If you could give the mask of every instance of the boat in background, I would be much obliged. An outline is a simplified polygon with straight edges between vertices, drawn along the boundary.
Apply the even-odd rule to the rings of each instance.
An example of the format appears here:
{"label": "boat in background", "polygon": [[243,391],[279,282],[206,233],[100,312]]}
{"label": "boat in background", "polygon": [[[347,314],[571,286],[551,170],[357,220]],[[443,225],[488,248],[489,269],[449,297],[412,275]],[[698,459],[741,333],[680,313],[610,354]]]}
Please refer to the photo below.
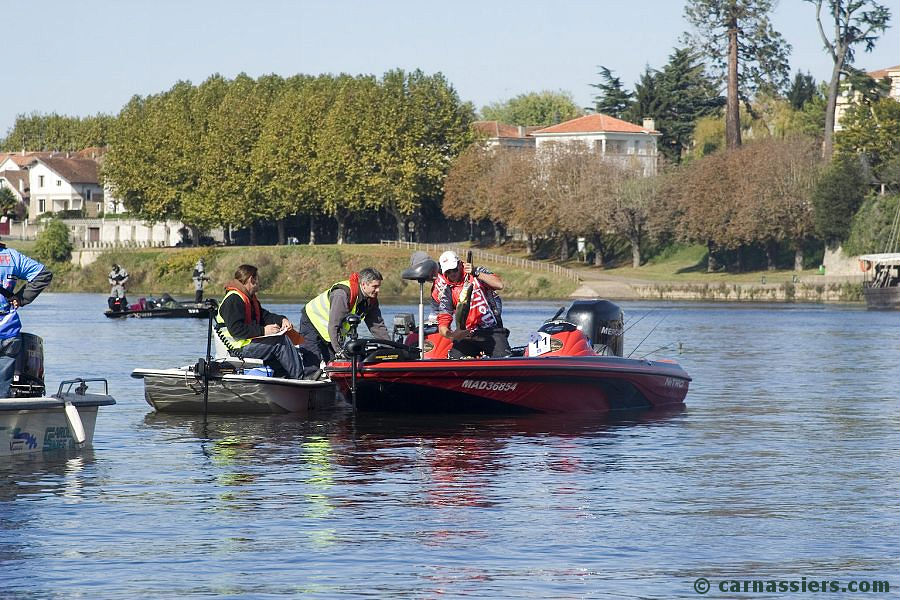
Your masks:
{"label": "boat in background", "polygon": [[[597,414],[623,410],[642,410],[682,405],[692,378],[674,361],[623,357],[624,331],[624,312],[612,302],[599,300],[575,300],[561,320],[562,309],[532,334],[529,345],[516,349],[510,357],[448,359],[451,342],[435,331],[420,330],[418,347],[394,340],[353,339],[360,318],[350,315],[351,338],[345,345],[345,357],[331,362],[325,372],[359,411],[487,412],[586,413]],[[423,283],[431,280],[434,266],[425,264],[407,270],[402,277]],[[419,316],[423,314],[423,293],[420,286]]]}
{"label": "boat in background", "polygon": [[157,301],[140,298],[137,303],[127,306],[113,304],[112,308],[104,312],[105,317],[113,319],[130,317],[139,318],[207,318],[211,312],[217,309],[216,299],[208,299],[202,302],[182,301],[177,301],[171,298],[168,294],[164,294],[161,299]]}
{"label": "boat in background", "polygon": [[43,377],[43,345],[40,337],[22,332],[23,341],[10,391],[12,397],[0,399],[0,457],[35,452],[87,447],[92,445],[97,415],[99,407],[113,405],[117,402],[109,395],[107,380],[102,378],[79,378],[62,382],[54,396],[45,396]]}
{"label": "boat in background", "polygon": [[900,309],[900,253],[895,253],[865,254],[859,257],[860,266],[865,274],[865,279],[863,285],[863,293],[868,309],[893,310]]}

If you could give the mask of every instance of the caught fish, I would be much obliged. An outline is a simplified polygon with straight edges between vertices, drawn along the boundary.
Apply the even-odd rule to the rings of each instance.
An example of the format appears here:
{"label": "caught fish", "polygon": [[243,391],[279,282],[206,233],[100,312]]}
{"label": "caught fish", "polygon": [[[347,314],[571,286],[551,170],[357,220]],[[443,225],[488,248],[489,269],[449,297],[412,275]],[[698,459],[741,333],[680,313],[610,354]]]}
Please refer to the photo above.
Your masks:
{"label": "caught fish", "polygon": [[460,292],[455,314],[455,321],[458,329],[465,329],[470,307],[472,289],[473,285],[472,282],[466,282],[463,286]]}

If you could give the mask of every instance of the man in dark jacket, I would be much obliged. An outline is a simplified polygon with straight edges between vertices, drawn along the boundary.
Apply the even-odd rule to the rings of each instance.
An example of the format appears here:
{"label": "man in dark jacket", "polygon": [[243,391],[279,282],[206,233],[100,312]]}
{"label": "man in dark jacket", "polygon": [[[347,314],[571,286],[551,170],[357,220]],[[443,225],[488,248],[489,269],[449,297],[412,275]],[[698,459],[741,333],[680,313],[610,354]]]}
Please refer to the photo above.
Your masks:
{"label": "man in dark jacket", "polygon": [[289,379],[298,379],[302,376],[303,368],[299,353],[287,335],[288,331],[293,331],[293,325],[287,317],[267,311],[261,307],[257,297],[259,288],[258,269],[254,266],[245,264],[238,267],[234,275],[234,279],[225,286],[226,293],[221,303],[216,317],[217,331],[232,355],[248,358],[257,358],[266,361],[273,359],[277,360]]}

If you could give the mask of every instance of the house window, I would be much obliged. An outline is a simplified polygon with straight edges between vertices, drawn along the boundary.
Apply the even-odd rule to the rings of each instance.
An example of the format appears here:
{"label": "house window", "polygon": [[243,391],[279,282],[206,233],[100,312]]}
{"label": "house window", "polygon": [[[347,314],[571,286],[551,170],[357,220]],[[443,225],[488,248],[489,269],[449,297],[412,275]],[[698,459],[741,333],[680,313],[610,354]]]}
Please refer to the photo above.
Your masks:
{"label": "house window", "polygon": [[91,189],[87,189],[86,192],[86,198],[89,202],[92,198],[92,191]]}
{"label": "house window", "polygon": [[44,185],[44,175],[39,175],[38,178],[38,187],[43,187]]}
{"label": "house window", "polygon": [[57,186],[60,187],[62,182],[58,179],[56,183]]}
{"label": "house window", "polygon": [[42,199],[38,199],[38,213],[42,213],[46,211],[45,203],[45,199],[41,198]]}

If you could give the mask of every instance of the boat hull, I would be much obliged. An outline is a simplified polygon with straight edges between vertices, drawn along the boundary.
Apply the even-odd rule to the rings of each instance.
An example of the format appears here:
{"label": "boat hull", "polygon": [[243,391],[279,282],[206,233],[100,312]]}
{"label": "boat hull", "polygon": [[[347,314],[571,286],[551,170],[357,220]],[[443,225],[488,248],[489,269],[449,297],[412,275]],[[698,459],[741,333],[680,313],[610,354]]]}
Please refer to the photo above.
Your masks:
{"label": "boat hull", "polygon": [[[60,398],[54,397],[11,399],[0,399],[0,456],[6,456],[53,450],[70,449],[82,446],[91,446],[99,407],[115,404],[115,400],[107,395],[86,395],[64,394]],[[83,444],[78,444],[74,433],[65,414],[65,403],[68,399],[76,407],[84,430],[85,440]]]}
{"label": "boat hull", "polygon": [[[621,410],[638,410],[683,404],[691,378],[675,362],[649,361],[603,356],[578,357],[550,358],[536,357],[466,360],[391,361],[362,365],[357,375],[357,409],[363,410],[463,412],[602,413]],[[350,365],[346,362],[334,362],[328,370],[331,378],[348,401],[352,398]]]}
{"label": "boat hull", "polygon": [[105,316],[112,319],[131,317],[136,318],[207,318],[209,314],[209,306],[201,304],[194,306],[182,306],[171,308],[161,308],[137,310],[132,310],[114,311],[108,310],[104,312]]}
{"label": "boat hull", "polygon": [[135,369],[132,373],[132,377],[144,380],[144,396],[149,405],[160,412],[199,414],[205,412],[216,414],[237,414],[306,413],[339,409],[340,403],[336,397],[334,384],[326,381],[291,380],[283,378],[233,374],[210,377],[207,405],[204,411],[204,382],[185,367],[165,370]]}
{"label": "boat hull", "polygon": [[896,310],[900,309],[900,287],[895,286],[891,287],[867,287],[863,288],[864,297],[868,308],[878,310]]}

